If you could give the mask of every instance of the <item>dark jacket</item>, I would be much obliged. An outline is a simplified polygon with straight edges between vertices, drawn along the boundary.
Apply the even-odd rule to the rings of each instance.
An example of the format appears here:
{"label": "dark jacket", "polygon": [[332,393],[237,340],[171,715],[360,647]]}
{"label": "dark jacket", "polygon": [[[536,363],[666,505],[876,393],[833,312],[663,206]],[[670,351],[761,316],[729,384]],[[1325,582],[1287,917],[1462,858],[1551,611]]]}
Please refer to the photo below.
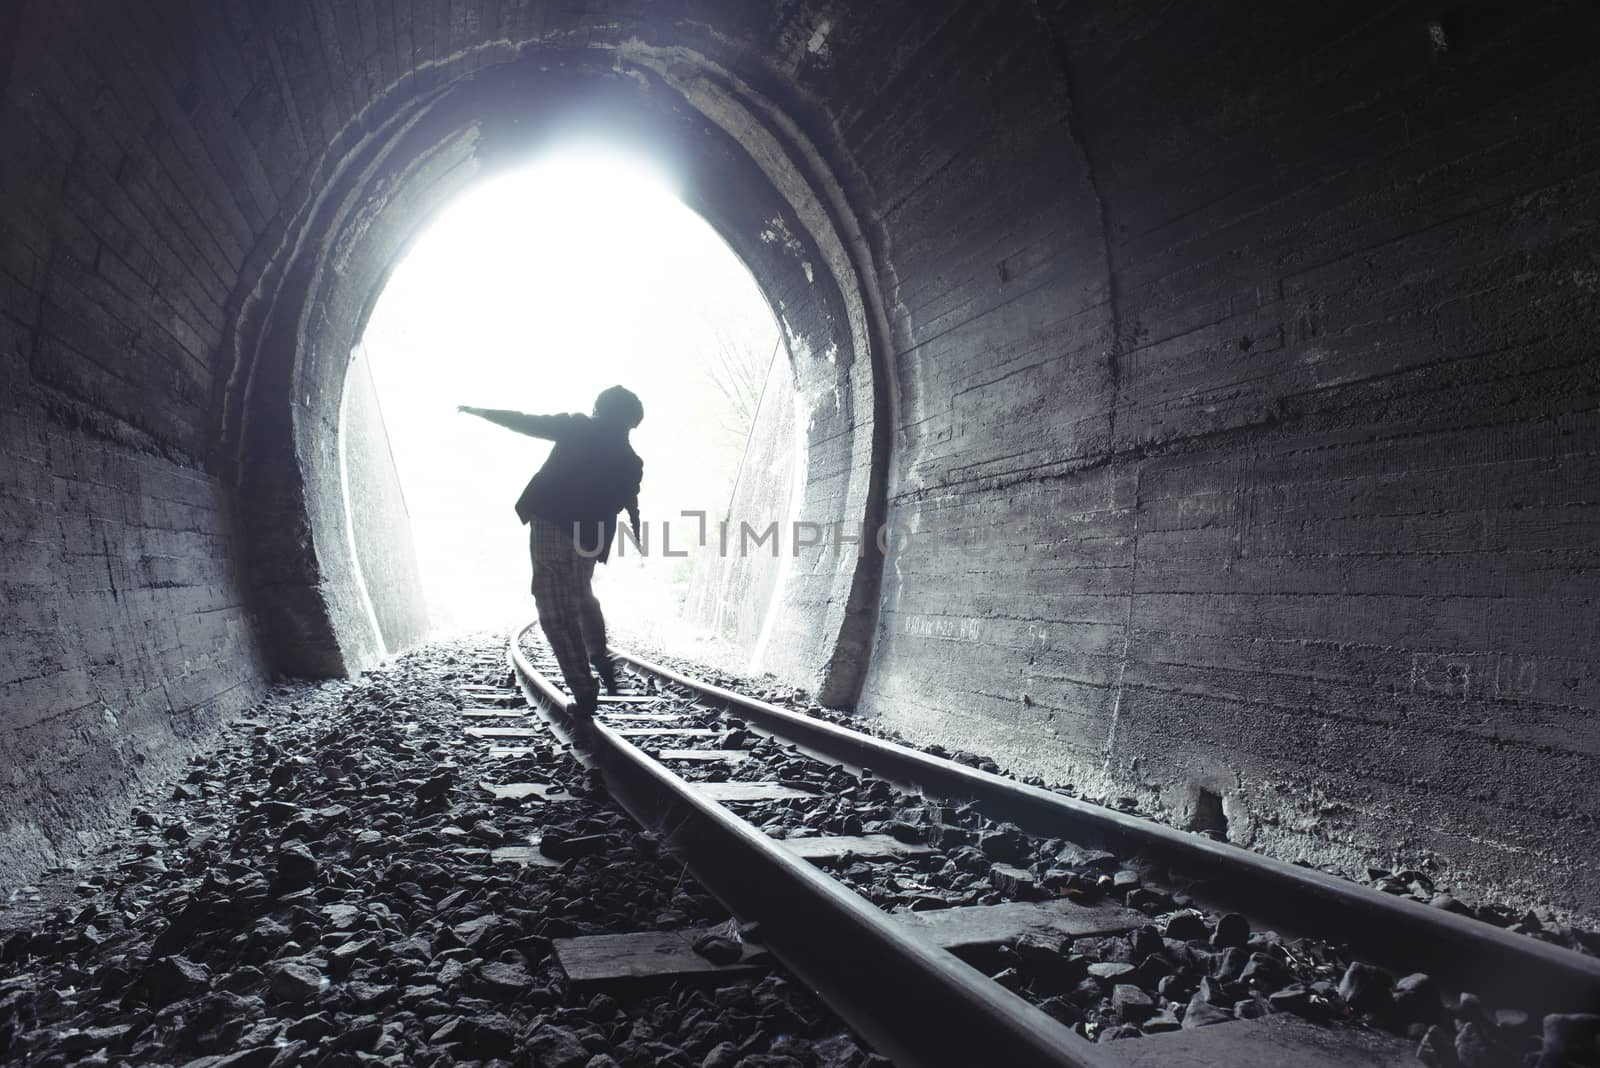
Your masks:
{"label": "dark jacket", "polygon": [[643,463],[632,449],[625,430],[580,414],[532,415],[511,411],[482,411],[482,417],[517,432],[555,442],[547,460],[529,482],[516,503],[517,516],[526,524],[536,515],[559,526],[569,536],[577,529],[579,547],[589,554],[598,550],[598,560],[606,561],[615,532],[618,513],[625,509],[636,516]]}

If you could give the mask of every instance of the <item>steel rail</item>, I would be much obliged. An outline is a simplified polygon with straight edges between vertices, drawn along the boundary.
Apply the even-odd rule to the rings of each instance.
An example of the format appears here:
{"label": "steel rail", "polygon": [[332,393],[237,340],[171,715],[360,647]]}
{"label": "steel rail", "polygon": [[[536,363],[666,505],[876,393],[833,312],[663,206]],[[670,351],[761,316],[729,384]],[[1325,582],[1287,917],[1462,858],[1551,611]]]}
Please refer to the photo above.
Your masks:
{"label": "steel rail", "polygon": [[1343,943],[1367,960],[1405,970],[1429,971],[1447,983],[1513,1005],[1549,1011],[1594,1012],[1600,1009],[1600,959],[1332,876],[963,765],[748,697],[624,652],[619,657],[640,670],[713,698],[760,726],[836,760],[868,768],[891,779],[918,784],[940,797],[982,802],[986,815],[1010,820],[1036,833],[1071,839],[1081,845],[1131,853],[1204,880],[1199,894],[1255,918]]}
{"label": "steel rail", "polygon": [[530,664],[519,645],[526,628],[512,639],[509,660],[527,695],[547,705],[561,717],[566,734],[601,773],[611,794],[643,825],[657,831],[665,845],[709,892],[743,920],[760,922],[763,945],[879,1051],[905,1068],[969,1068],[983,1063],[1019,1068],[1103,1068],[1109,1061],[1095,1045],[948,952],[914,938],[880,910],[714,802],[600,722],[573,715],[571,700]]}

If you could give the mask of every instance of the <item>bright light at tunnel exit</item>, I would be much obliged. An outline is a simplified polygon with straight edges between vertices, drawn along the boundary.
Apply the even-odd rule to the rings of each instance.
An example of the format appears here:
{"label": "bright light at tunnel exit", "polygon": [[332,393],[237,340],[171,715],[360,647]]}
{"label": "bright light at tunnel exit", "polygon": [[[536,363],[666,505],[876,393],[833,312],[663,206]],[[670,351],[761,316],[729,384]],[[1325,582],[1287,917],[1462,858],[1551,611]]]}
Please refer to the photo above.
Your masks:
{"label": "bright light at tunnel exit", "polygon": [[[676,197],[672,176],[648,161],[611,146],[570,147],[470,189],[432,221],[391,275],[357,351],[369,360],[410,521],[435,632],[507,626],[533,618],[526,534],[512,505],[550,446],[455,411],[460,404],[538,413],[587,412],[600,389],[619,383],[639,393],[647,413],[632,442],[646,464],[640,509],[654,526],[688,508],[719,516],[727,503],[756,404],[777,352],[777,327],[750,273],[710,226]],[[657,555],[628,555],[597,569],[596,587],[614,631],[656,639],[671,625],[686,593],[695,560],[666,559]]]}

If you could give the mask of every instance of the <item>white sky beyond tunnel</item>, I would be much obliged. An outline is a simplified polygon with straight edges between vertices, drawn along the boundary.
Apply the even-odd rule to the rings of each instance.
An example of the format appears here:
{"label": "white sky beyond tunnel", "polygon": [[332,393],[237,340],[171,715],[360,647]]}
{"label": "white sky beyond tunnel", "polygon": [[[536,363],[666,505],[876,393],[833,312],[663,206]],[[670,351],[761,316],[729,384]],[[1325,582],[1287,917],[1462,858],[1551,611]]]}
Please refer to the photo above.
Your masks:
{"label": "white sky beyond tunnel", "polygon": [[[706,222],[675,197],[670,177],[611,147],[572,147],[476,187],[442,212],[393,272],[363,336],[412,524],[432,622],[439,631],[501,627],[533,618],[526,533],[512,509],[519,492],[548,453],[549,444],[456,412],[457,404],[539,413],[588,412],[599,390],[620,383],[640,395],[646,418],[631,438],[645,465],[640,507],[652,530],[650,558],[630,554],[597,570],[596,588],[614,628],[652,633],[681,601],[694,559],[664,559],[659,552],[660,523],[686,509],[704,509],[715,520],[725,509],[757,397],[777,348],[777,328],[750,273]],[[692,520],[677,520],[673,541],[690,542]]]}

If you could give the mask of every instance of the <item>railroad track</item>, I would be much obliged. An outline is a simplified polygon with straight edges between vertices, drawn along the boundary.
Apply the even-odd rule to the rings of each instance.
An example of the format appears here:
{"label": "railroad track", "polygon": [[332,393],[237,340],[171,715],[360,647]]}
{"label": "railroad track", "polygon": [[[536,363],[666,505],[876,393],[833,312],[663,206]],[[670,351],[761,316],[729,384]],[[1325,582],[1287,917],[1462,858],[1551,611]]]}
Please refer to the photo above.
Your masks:
{"label": "railroad track", "polygon": [[[602,775],[611,794],[736,917],[758,926],[762,945],[885,1056],[904,1066],[1053,1066],[1417,1064],[1418,1028],[1405,1040],[1366,1025],[1420,996],[1455,1009],[1456,1034],[1428,1032],[1422,1043],[1445,1041],[1470,1064],[1480,1030],[1486,1065],[1513,1049],[1538,1049],[1537,1026],[1545,1013],[1594,1013],[1600,1006],[1600,960],[1479,922],[945,760],[721,688],[635,656],[622,657],[643,687],[603,705],[593,721],[575,717],[548,657],[523,649],[531,624],[511,640],[507,661],[522,694],[554,732]],[[918,874],[947,855],[969,861],[1008,849],[1018,854],[989,868],[990,891],[942,893]],[[1096,1044],[1080,1033],[1098,988],[1121,1020],[1141,1020],[1149,1038]],[[874,903],[848,876],[875,870],[866,858],[906,873],[893,879],[905,892]],[[862,800],[881,813],[908,806],[932,821],[880,820],[873,835],[842,811]],[[504,725],[523,713],[502,708],[468,729],[491,743],[531,728]],[[1039,882],[1023,863],[1041,843],[1075,861]],[[1244,971],[1191,993],[1193,973],[1231,960]],[[1128,959],[1096,962],[1068,952],[1080,943]],[[1398,992],[1383,970],[1431,977]],[[1183,1027],[1167,1000],[1187,1005]],[[1229,991],[1250,995],[1222,1009]]]}

